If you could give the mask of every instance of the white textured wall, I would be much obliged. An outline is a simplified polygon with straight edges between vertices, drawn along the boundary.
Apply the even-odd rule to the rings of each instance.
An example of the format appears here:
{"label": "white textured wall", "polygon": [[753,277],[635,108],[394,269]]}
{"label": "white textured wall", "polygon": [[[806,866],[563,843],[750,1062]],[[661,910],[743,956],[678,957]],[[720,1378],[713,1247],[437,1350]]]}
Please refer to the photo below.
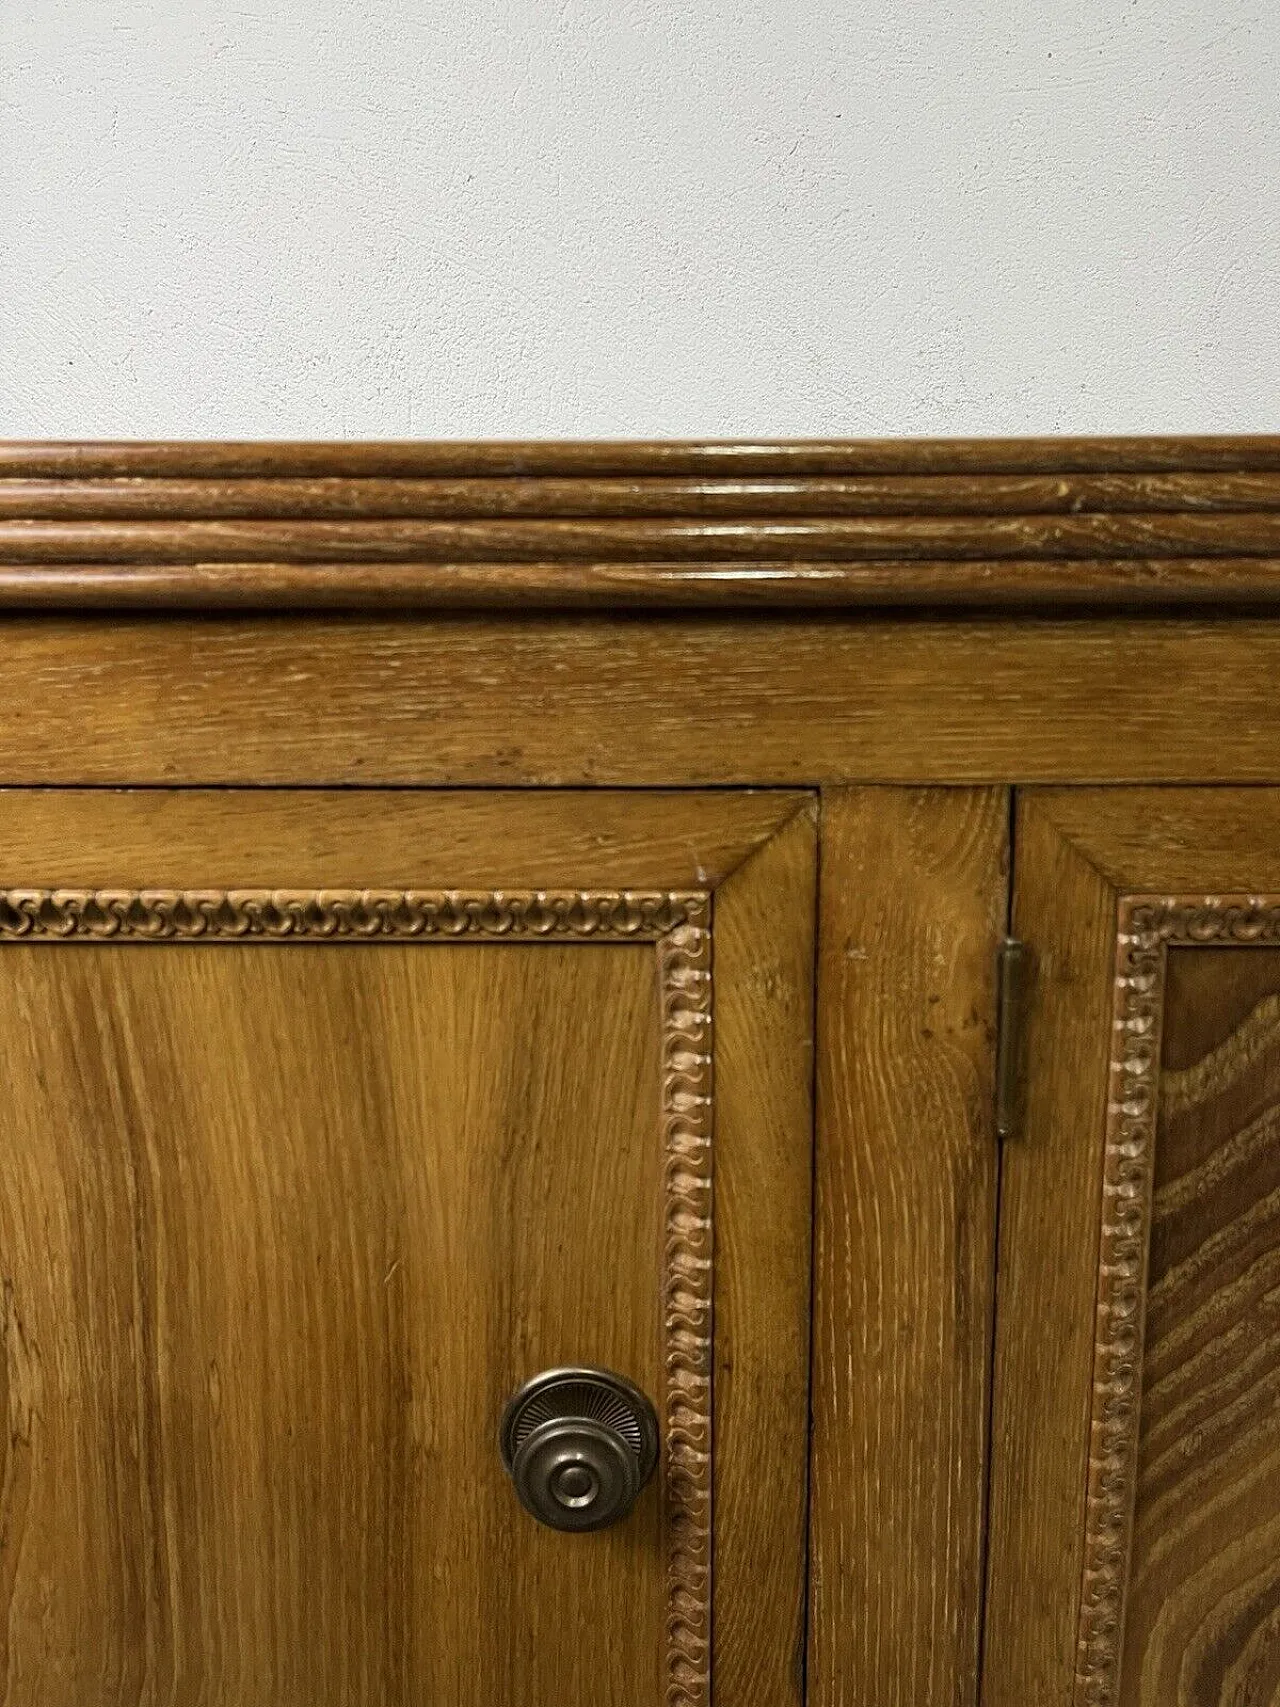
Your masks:
{"label": "white textured wall", "polygon": [[1275,0],[282,0],[0,0],[0,436],[405,436],[784,435],[1280,429],[1280,4]]}

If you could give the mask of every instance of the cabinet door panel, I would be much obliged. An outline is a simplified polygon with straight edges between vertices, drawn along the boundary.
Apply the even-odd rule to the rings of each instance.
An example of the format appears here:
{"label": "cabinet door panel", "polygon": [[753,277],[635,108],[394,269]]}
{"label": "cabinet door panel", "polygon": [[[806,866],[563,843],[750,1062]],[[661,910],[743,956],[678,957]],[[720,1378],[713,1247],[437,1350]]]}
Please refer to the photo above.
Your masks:
{"label": "cabinet door panel", "polygon": [[1280,1699],[1280,870],[1276,871],[1280,802],[1273,791],[1033,797],[1024,803],[1016,890],[1018,926],[1038,954],[1025,1143],[1007,1154],[998,1314],[987,1700],[1001,1705],[1029,1699],[1104,1707],[1273,1707]]}
{"label": "cabinet door panel", "polygon": [[1168,952],[1152,1193],[1142,1398],[1137,1445],[1136,1506],[1119,1699],[1123,1702],[1163,1701],[1265,1703],[1280,1701],[1280,1161],[1280,948],[1175,948]]}
{"label": "cabinet door panel", "polygon": [[[198,1701],[213,1704],[679,1704],[711,1701],[713,1482],[728,1489],[720,1538],[730,1560],[759,1531],[776,1560],[770,1606],[756,1609],[745,1573],[729,1571],[716,1621],[760,1631],[754,1700],[788,1700],[802,1585],[813,828],[803,797],[775,799],[772,825],[690,803],[691,868],[700,827],[727,876],[722,889],[629,890],[624,853],[610,890],[468,890],[477,857],[515,874],[545,858],[546,805],[484,800],[456,846],[457,890],[414,888],[424,860],[448,866],[448,847],[413,848],[432,815],[420,798],[397,838],[398,801],[369,797],[369,888],[289,890],[280,801],[228,798],[219,867],[243,872],[243,888],[207,888],[207,810],[170,796],[154,868],[191,873],[181,893],[137,882],[149,850],[120,832],[137,803],[73,796],[7,804],[13,884],[0,904],[1,1078],[0,1219],[8,1412],[0,1586],[5,1608],[0,1699],[15,1707]],[[504,1400],[539,1369],[578,1362],[618,1370],[656,1402],[662,1439],[660,1470],[626,1519],[593,1535],[543,1529],[519,1505],[496,1448]],[[731,933],[749,919],[775,933],[759,953],[776,971],[763,991],[733,951],[712,994],[716,907]],[[633,866],[645,869],[645,824],[666,868],[680,797],[623,811]],[[74,861],[122,874],[112,892],[61,888],[49,814]],[[746,1363],[714,1394],[718,1330]],[[714,1073],[727,1107],[723,1157],[714,1141]],[[734,1286],[717,1298],[713,1227]],[[459,797],[441,803],[440,833],[458,832]],[[44,850],[40,869],[21,864],[24,837]],[[765,1058],[772,1091],[750,1103]],[[774,1428],[777,1391],[795,1414]],[[573,808],[590,840],[590,797]],[[724,1181],[713,1212],[712,1155]],[[349,799],[334,817],[351,834]]]}

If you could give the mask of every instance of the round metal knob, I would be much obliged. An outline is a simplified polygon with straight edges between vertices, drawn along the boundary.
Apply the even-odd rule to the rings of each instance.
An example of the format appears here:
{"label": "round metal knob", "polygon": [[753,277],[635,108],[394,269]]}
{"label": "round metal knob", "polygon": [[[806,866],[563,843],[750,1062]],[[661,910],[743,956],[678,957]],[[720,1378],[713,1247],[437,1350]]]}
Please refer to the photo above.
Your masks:
{"label": "round metal knob", "polygon": [[501,1455],[523,1505],[539,1521],[558,1530],[581,1531],[600,1529],[625,1517],[654,1470],[658,1453],[658,1427],[653,1405],[632,1383],[608,1371],[587,1368],[564,1368],[541,1373],[521,1388],[506,1405],[500,1432]]}

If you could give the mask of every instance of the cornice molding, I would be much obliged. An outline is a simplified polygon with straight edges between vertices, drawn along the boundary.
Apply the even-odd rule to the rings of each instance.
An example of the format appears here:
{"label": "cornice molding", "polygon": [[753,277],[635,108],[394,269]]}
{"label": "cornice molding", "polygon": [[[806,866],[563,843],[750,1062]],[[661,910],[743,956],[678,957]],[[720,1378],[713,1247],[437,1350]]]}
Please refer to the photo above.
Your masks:
{"label": "cornice molding", "polygon": [[680,609],[1254,605],[1280,601],[1280,437],[678,443],[0,443],[0,608],[245,610]]}

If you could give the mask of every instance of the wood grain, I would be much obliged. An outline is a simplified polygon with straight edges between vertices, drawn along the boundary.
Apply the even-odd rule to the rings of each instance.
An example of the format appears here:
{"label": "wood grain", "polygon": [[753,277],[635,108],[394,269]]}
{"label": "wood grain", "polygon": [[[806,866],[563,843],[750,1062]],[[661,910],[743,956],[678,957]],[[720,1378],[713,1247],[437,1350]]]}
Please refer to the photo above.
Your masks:
{"label": "wood grain", "polygon": [[1003,790],[867,791],[824,794],[819,999],[819,1107],[809,1699],[819,1707],[971,1707],[976,1700],[996,1179],[992,1094],[996,950],[1006,915],[1007,806]]}
{"label": "wood grain", "polygon": [[511,562],[120,562],[0,562],[0,609],[11,611],[233,611],[359,612],[664,610],[713,611],[835,610],[954,607],[962,611],[1058,609],[1230,608],[1268,606],[1280,596],[1280,556],[899,559],[839,562],[792,559],[698,562],[552,560]]}
{"label": "wood grain", "polygon": [[[6,1110],[3,1216],[12,1444],[6,1479],[5,1702],[42,1707],[110,1699],[364,1703],[488,1700],[513,1703],[656,1699],[664,1596],[659,1507],[651,1489],[631,1522],[577,1547],[533,1525],[510,1495],[493,1442],[502,1400],[528,1373],[570,1357],[620,1368],[653,1392],[660,1384],[656,1251],[662,1189],[652,1110],[658,1051],[651,950],[463,949],[17,949],[4,952]],[[575,1015],[609,1014],[591,1052],[577,1047]],[[582,1642],[582,1629],[609,1630],[608,1642]]]}
{"label": "wood grain", "polygon": [[991,1487],[982,1701],[985,1707],[1071,1707],[1074,1689],[1098,1267],[1101,1166],[1109,1076],[1116,926],[1116,892],[1074,843],[1065,839],[1033,793],[1018,803],[1014,929],[1034,954],[1028,1006],[1028,1070],[1022,1140],[1005,1145],[1001,1178],[999,1255],[991,1439]]}
{"label": "wood grain", "polygon": [[1034,809],[1038,817],[1050,819],[1057,834],[1075,846],[1118,892],[1157,894],[1280,892],[1280,790],[1272,788],[1133,787],[1122,789],[1055,788],[1035,790]]}
{"label": "wood grain", "polygon": [[1280,512],[1160,513],[956,517],[952,516],[759,518],[736,520],[409,520],[389,518],[378,521],[246,520],[124,521],[0,520],[0,562],[215,562],[440,561],[493,563],[566,559],[719,561],[797,559],[804,561],[901,558],[1138,557],[1280,555]]}
{"label": "wood grain", "polygon": [[665,478],[661,476],[397,478],[378,477],[250,478],[117,477],[101,479],[0,477],[0,517],[31,519],[238,519],[584,517],[927,515],[1021,515],[1182,511],[1266,511],[1280,508],[1280,475],[1273,472],[1225,473],[887,475],[730,478]]}
{"label": "wood grain", "polygon": [[268,609],[353,610],[671,608],[724,610],[923,605],[964,607],[1270,603],[1280,596],[1280,439],[776,444],[0,445],[0,608]]}
{"label": "wood grain", "polygon": [[1163,1024],[1164,1056],[1156,1147],[1136,1505],[1119,1700],[1125,1707],[1273,1707],[1280,1698],[1280,1566],[1280,1451],[1275,1428],[1280,1353],[1280,950],[1176,948],[1169,953]]}
{"label": "wood grain", "polygon": [[12,611],[397,611],[623,611],[772,611],[776,609],[960,609],[1233,608],[1267,606],[1280,596],[1280,559],[1275,556],[1114,556],[1110,558],[929,558],[839,563],[781,558],[756,562],[622,562],[402,563],[0,563],[0,609]]}
{"label": "wood grain", "polygon": [[716,1058],[715,1190],[717,1203],[715,1369],[716,1483],[714,1707],[802,1707],[806,1558],[811,1202],[812,1109],[815,897],[817,874],[817,814],[811,809],[799,813],[720,887],[715,896]]}
{"label": "wood grain", "polygon": [[[659,1055],[655,947],[606,947],[586,946],[269,946],[4,946],[0,969],[14,1023],[4,1064],[14,1165],[0,1181],[0,1248],[10,1253],[3,1319],[11,1429],[2,1475],[7,1646],[0,1643],[0,1700],[60,1707],[121,1692],[128,1700],[459,1702],[701,1702],[684,1660],[663,1679],[664,1651],[688,1655],[686,1599],[668,1607],[671,1550],[656,1486],[632,1520],[573,1553],[521,1515],[497,1465],[493,1431],[504,1396],[534,1368],[578,1358],[619,1367],[657,1396],[664,1388],[660,1266],[684,1223],[664,1174],[657,1091],[675,1070],[670,1111],[683,1122],[685,1067]],[[258,884],[302,869],[328,892],[353,865],[373,888],[395,871],[553,870],[673,870],[724,875],[716,1061],[720,1275],[716,1296],[716,1656],[723,1702],[794,1702],[804,1571],[814,821],[799,796],[171,794],[43,791],[0,799],[7,859],[48,861],[47,880],[163,868],[201,885],[215,869]]]}
{"label": "wood grain", "polygon": [[179,477],[183,478],[272,477],[419,478],[487,476],[683,476],[703,478],[769,475],[812,476],[1112,472],[1280,471],[1280,436],[1264,436],[743,441],[523,441],[243,442],[13,441],[0,443],[0,475],[27,478]]}
{"label": "wood grain", "polygon": [[0,781],[11,784],[383,784],[640,786],[1037,781],[1258,782],[1274,778],[1280,735],[1280,629],[1264,620],[836,621],[558,618],[312,621],[11,619],[0,624]]}
{"label": "wood grain", "polygon": [[806,805],[807,797],[794,791],[692,792],[433,791],[147,790],[110,791],[0,790],[0,888],[30,883],[52,888],[362,887],[540,889],[577,885],[579,888],[713,889]]}

